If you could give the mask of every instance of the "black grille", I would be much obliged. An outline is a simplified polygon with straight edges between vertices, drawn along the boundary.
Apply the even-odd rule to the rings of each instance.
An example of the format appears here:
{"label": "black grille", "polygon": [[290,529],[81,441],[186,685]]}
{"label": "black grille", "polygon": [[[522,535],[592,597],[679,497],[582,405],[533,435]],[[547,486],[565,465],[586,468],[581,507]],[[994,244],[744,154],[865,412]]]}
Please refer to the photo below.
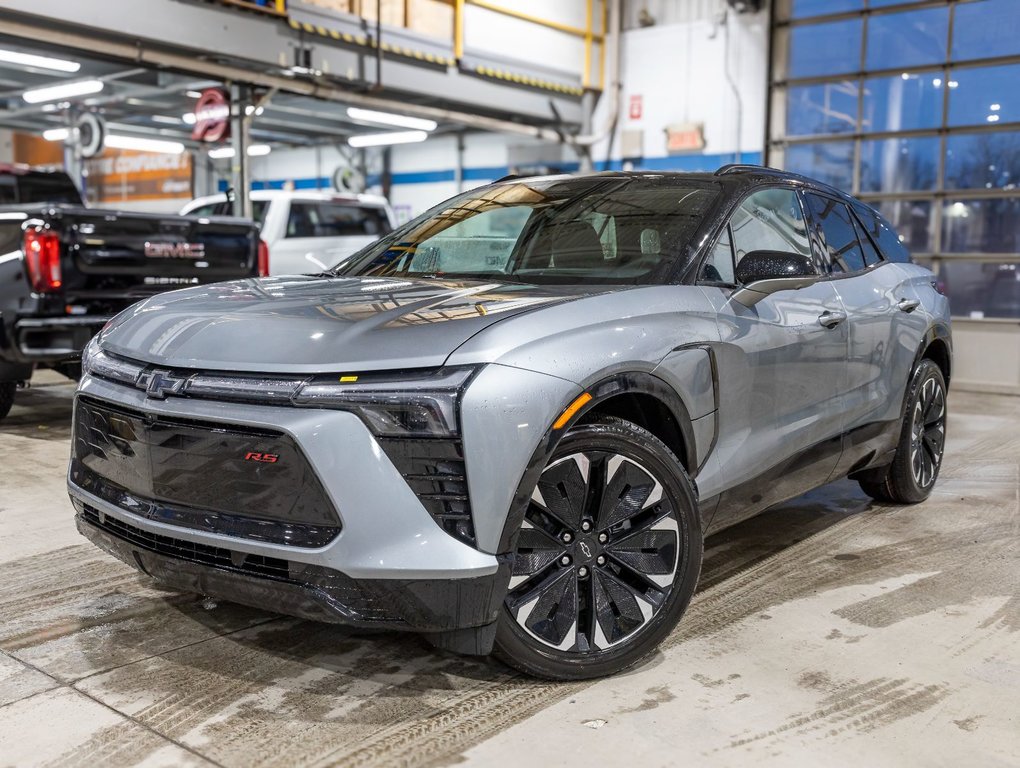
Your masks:
{"label": "black grille", "polygon": [[210,566],[245,572],[265,578],[290,580],[290,568],[287,560],[237,552],[227,549],[188,541],[152,533],[130,525],[111,516],[102,514],[91,506],[83,505],[82,516],[87,522],[108,533],[143,549],[173,558]]}
{"label": "black grille", "polygon": [[325,545],[340,532],[340,520],[313,470],[293,439],[281,432],[154,416],[80,396],[76,405],[70,477],[75,485],[131,513],[176,525],[228,535],[296,546],[317,547]]}
{"label": "black grille", "polygon": [[429,513],[444,530],[455,537],[474,546],[475,540],[462,444],[459,440],[433,439],[416,440],[404,439],[379,439],[382,448]]}
{"label": "black grille", "polygon": [[325,597],[345,615],[358,620],[388,622],[404,621],[393,609],[397,602],[384,593],[380,595],[362,588],[357,581],[338,571],[318,566],[259,555],[193,542],[149,532],[105,514],[87,504],[81,504],[79,515],[84,522],[136,548],[174,559],[314,589]]}

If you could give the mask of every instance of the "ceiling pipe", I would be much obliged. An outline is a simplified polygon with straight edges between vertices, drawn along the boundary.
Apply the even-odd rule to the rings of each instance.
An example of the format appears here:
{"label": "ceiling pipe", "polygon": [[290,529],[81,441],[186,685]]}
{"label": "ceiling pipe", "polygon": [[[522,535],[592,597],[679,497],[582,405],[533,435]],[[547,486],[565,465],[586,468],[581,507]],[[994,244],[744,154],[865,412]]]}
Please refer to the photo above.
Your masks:
{"label": "ceiling pipe", "polygon": [[[549,141],[577,141],[554,129],[535,126],[453,110],[409,103],[401,100],[368,95],[322,83],[251,70],[245,68],[148,48],[139,45],[100,40],[73,32],[49,28],[45,30],[47,42],[59,46],[116,57],[155,67],[163,67],[230,82],[246,83],[286,92],[358,106],[451,122],[482,130],[523,135]],[[4,33],[10,36],[34,40],[43,30],[23,21],[5,20]],[[613,0],[614,15],[619,19],[619,0]]]}

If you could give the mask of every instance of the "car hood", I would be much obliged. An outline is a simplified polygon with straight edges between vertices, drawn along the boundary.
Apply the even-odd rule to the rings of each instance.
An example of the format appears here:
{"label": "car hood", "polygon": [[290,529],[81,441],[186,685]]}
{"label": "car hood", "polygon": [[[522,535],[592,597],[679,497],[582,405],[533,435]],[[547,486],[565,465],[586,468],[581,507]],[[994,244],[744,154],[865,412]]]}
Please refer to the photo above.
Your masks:
{"label": "car hood", "polygon": [[359,371],[440,366],[466,340],[500,320],[600,291],[606,287],[540,286],[475,281],[292,276],[234,281],[164,293],[141,302],[117,316],[100,334],[101,348],[128,358],[172,367],[243,371],[319,373],[341,370]]}

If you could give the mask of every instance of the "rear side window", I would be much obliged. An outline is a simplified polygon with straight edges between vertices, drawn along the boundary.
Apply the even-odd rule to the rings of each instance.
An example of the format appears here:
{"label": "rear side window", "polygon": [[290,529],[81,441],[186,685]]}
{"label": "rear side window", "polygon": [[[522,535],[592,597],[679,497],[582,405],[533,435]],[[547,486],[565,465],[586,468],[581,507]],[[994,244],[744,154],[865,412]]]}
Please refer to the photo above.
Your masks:
{"label": "rear side window", "polygon": [[864,255],[849,209],[844,203],[835,199],[808,193],[804,196],[815,223],[817,241],[823,252],[823,258],[832,273],[850,273],[864,270],[866,266]]}
{"label": "rear side window", "polygon": [[384,210],[377,207],[325,202],[305,202],[295,201],[291,203],[287,226],[286,238],[317,238],[351,236],[380,236],[389,232],[390,228]]}
{"label": "rear side window", "polygon": [[884,259],[890,261],[909,264],[912,260],[908,250],[889,223],[870,207],[857,203],[853,207],[865,231],[878,246]]}

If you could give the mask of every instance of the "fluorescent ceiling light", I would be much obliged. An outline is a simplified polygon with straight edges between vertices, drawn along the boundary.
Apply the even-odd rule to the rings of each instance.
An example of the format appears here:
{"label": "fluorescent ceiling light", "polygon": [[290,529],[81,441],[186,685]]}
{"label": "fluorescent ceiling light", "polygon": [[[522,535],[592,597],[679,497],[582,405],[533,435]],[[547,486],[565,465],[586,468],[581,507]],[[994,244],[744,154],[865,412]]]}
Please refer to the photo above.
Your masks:
{"label": "fluorescent ceiling light", "polygon": [[0,50],[0,62],[3,62],[70,73],[78,72],[82,64],[73,61],[29,54],[7,50]]}
{"label": "fluorescent ceiling light", "polygon": [[410,131],[369,134],[354,135],[348,138],[347,143],[352,147],[358,148],[374,146],[383,146],[396,144],[413,143],[424,141],[429,135],[423,130]]}
{"label": "fluorescent ceiling light", "polygon": [[185,92],[187,96],[195,99],[200,98],[203,94],[199,91],[189,90]]}
{"label": "fluorescent ceiling light", "polygon": [[185,113],[182,117],[183,122],[189,125],[194,125],[197,121],[196,115],[193,113]]}
{"label": "fluorescent ceiling light", "polygon": [[68,139],[70,135],[70,130],[67,128],[53,128],[55,129],[50,129],[43,132],[43,138],[48,141],[64,141]]}
{"label": "fluorescent ceiling light", "polygon": [[353,119],[386,125],[390,125],[425,131],[436,130],[437,122],[432,120],[370,110],[350,106],[347,110],[347,115]]}
{"label": "fluorescent ceiling light", "polygon": [[117,135],[107,135],[104,142],[107,147],[168,154],[180,154],[184,152],[185,148],[183,144],[179,142]]}
{"label": "fluorescent ceiling light", "polygon": [[182,122],[182,118],[170,116],[154,114],[149,117],[153,122],[171,125],[180,125]]}
{"label": "fluorescent ceiling light", "polygon": [[[233,147],[227,146],[213,149],[208,152],[208,156],[213,159],[224,159],[234,157],[235,152]],[[262,144],[255,144],[247,146],[247,156],[261,156],[268,155],[271,151],[271,146]]]}
{"label": "fluorescent ceiling light", "polygon": [[22,98],[27,102],[32,104],[53,101],[97,93],[105,89],[102,81],[93,79],[60,84],[58,85],[28,90],[22,94]]}

